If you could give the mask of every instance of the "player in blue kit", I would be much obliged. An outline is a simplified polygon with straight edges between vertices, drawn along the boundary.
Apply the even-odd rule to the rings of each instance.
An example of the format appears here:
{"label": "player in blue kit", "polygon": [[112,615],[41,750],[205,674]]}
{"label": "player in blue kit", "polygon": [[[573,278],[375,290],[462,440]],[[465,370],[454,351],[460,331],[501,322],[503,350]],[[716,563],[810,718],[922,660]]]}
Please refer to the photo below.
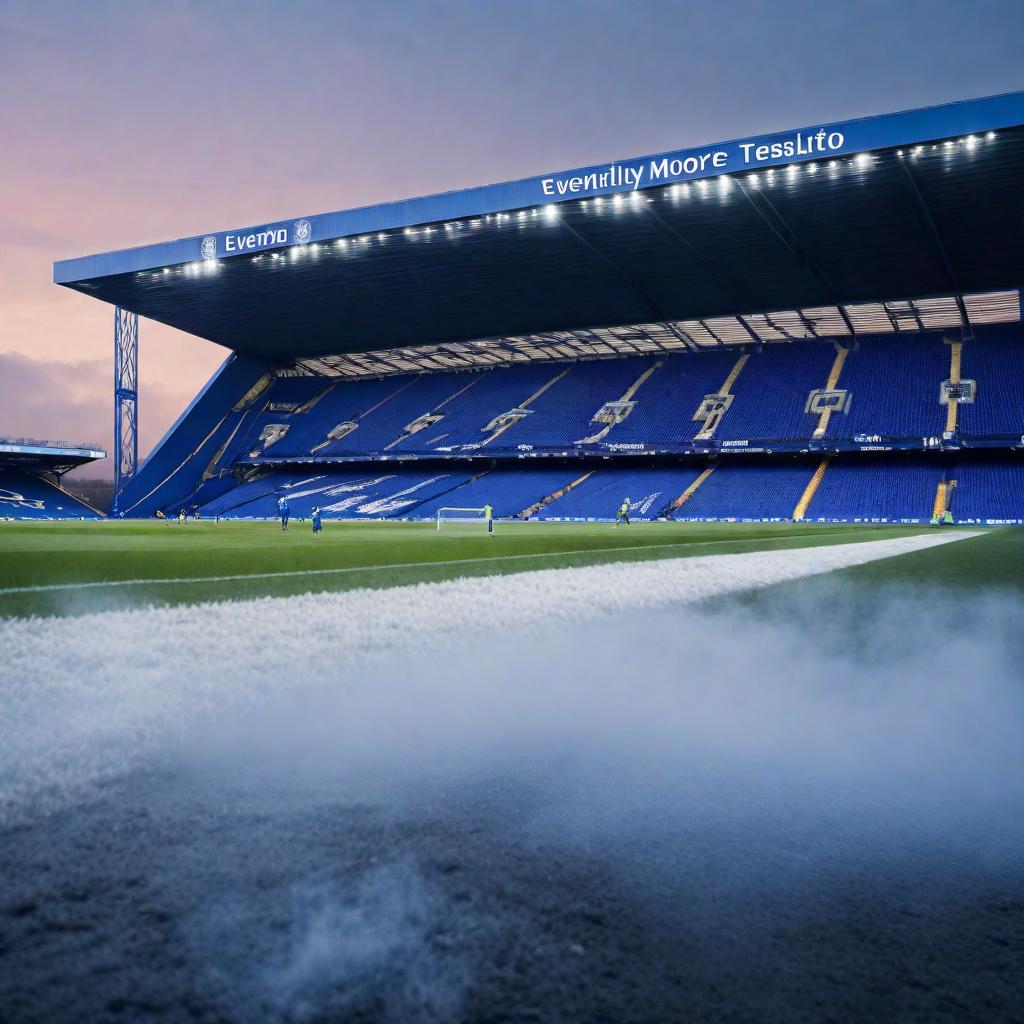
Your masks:
{"label": "player in blue kit", "polygon": [[311,521],[314,538],[319,539],[322,526],[321,512],[319,507],[315,507],[313,511]]}

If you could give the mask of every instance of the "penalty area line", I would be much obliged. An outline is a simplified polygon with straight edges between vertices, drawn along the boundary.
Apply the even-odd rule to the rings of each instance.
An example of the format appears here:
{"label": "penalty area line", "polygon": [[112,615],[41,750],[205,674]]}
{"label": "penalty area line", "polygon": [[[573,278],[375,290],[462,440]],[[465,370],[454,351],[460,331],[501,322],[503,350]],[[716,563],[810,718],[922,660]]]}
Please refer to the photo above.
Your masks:
{"label": "penalty area line", "polygon": [[[198,577],[137,579],[47,584],[0,588],[0,596],[36,593],[108,588],[206,584],[305,577],[319,577],[394,570],[420,569],[526,560],[548,559],[586,555],[597,555],[656,550],[732,545],[747,543],[741,540],[719,540],[715,541],[684,541],[654,544],[581,549],[538,553],[527,553],[499,556],[485,556],[457,559],[341,567],[333,568],[251,573]],[[831,536],[848,536],[858,531],[844,531]]]}

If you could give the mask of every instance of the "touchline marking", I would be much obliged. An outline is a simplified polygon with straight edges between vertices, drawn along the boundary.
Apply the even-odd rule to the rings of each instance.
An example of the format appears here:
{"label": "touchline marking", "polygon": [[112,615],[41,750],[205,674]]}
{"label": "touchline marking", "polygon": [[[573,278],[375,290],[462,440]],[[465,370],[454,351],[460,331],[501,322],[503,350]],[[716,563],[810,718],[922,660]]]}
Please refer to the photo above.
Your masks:
{"label": "touchline marking", "polygon": [[[6,595],[100,588],[231,582],[249,580],[289,578],[307,576],[339,575],[365,572],[451,566],[529,559],[552,558],[580,555],[643,551],[683,547],[687,548],[748,543],[741,540],[721,540],[719,541],[685,542],[584,549],[557,552],[529,553],[501,556],[484,556],[461,559],[423,562],[393,563],[388,564],[260,573],[254,573],[201,577],[137,579],[58,584],[0,588],[0,595]],[[853,534],[858,531],[843,531],[830,536]]]}

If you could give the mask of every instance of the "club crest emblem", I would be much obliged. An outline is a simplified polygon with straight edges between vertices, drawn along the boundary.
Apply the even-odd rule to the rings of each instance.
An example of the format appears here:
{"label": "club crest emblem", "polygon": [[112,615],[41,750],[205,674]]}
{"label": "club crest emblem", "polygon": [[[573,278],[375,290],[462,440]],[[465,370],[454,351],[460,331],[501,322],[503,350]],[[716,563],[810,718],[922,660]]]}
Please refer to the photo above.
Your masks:
{"label": "club crest emblem", "polygon": [[293,232],[293,239],[295,243],[300,244],[308,243],[311,239],[312,235],[312,230],[310,222],[305,219],[301,219],[295,222]]}
{"label": "club crest emblem", "polygon": [[203,259],[212,259],[216,257],[217,253],[217,240],[215,236],[207,236],[202,239],[201,246],[201,254]]}

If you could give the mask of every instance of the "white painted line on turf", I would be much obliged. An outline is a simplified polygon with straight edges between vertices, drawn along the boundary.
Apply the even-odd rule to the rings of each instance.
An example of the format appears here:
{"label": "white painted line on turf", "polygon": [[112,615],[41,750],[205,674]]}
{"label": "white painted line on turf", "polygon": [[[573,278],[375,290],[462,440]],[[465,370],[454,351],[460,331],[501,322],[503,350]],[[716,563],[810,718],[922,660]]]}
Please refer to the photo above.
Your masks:
{"label": "white painted line on turf", "polygon": [[[0,596],[9,595],[125,587],[200,584],[317,576],[341,575],[365,572],[441,567],[531,559],[566,557],[581,555],[644,551],[671,548],[688,548],[755,543],[756,540],[736,539],[698,542],[684,541],[658,544],[621,546],[519,554],[500,556],[484,556],[448,560],[381,564],[320,569],[298,570],[196,577],[138,578],[123,580],[79,582],[0,588]],[[949,540],[977,534],[960,532],[954,536],[947,535],[942,539]],[[839,531],[831,536],[846,536],[857,531]],[[803,550],[803,544],[780,550]],[[798,539],[795,534],[781,540]],[[869,541],[857,543],[879,543]]]}
{"label": "white painted line on turf", "polygon": [[[394,587],[95,612],[59,620],[41,617],[0,621],[0,827],[98,793],[103,784],[133,770],[171,737],[186,736],[195,721],[216,724],[269,695],[287,693],[289,700],[303,700],[303,690],[327,684],[360,715],[360,693],[374,688],[376,667],[396,657],[411,685],[416,683],[419,664],[499,635],[516,642],[538,630],[558,630],[699,603],[718,597],[805,578],[949,543],[977,533],[907,535],[885,540],[528,571],[506,576],[483,576]],[[487,672],[486,659],[474,665],[474,674]],[[359,740],[372,740],[372,724]]]}

